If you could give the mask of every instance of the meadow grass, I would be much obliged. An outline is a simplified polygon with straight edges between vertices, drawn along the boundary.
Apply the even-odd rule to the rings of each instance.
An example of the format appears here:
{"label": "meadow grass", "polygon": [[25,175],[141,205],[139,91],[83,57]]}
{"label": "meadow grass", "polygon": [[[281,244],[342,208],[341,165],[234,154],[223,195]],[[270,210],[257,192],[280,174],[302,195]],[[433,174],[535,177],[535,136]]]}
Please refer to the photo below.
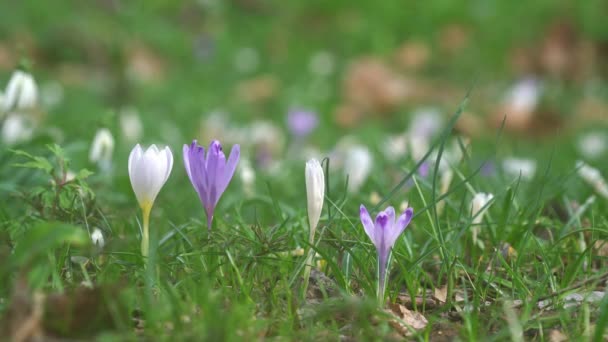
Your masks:
{"label": "meadow grass", "polygon": [[[484,87],[509,72],[502,66],[512,42],[528,38],[551,20],[553,13],[571,9],[576,22],[585,22],[588,36],[602,35],[601,20],[589,3],[568,6],[535,1],[525,6],[496,3],[484,9],[486,16],[442,1],[432,1],[404,13],[397,2],[326,2],[302,3],[253,2],[254,15],[240,5],[219,3],[200,12],[169,2],[154,2],[150,8],[137,3],[95,7],[60,0],[56,5],[11,3],[0,17],[0,33],[10,37],[26,31],[36,38],[39,64],[32,69],[40,80],[77,79],[79,68],[100,68],[88,82],[66,84],[63,102],[49,111],[45,122],[33,140],[0,150],[0,311],[2,336],[15,337],[16,330],[75,339],[122,340],[402,340],[555,340],[560,333],[572,340],[602,340],[608,323],[608,297],[602,296],[608,276],[605,247],[608,228],[606,201],[578,178],[574,163],[579,157],[573,146],[577,135],[564,128],[553,137],[525,139],[505,132],[503,125],[468,141],[454,129],[464,111],[488,101]],[[358,192],[347,192],[349,179],[333,169],[336,162],[330,153],[323,154],[326,180],[325,203],[313,245],[309,244],[303,157],[284,152],[278,172],[257,170],[252,192],[235,176],[219,202],[212,230],[208,231],[205,214],[182,166],[181,146],[198,137],[203,144],[216,137],[202,136],[198,116],[215,108],[230,111],[230,119],[243,127],[260,118],[281,123],[287,107],[296,102],[319,108],[321,124],[310,140],[327,150],[344,134],[355,135],[371,149],[375,161],[370,175]],[[437,33],[434,27],[455,20],[479,29],[479,48],[446,63],[436,54],[424,78],[459,84],[448,106],[452,114],[421,160],[405,156],[391,161],[384,157],[382,138],[406,127],[413,105],[397,108],[389,120],[375,119],[352,130],[337,127],[329,113],[340,100],[338,75],[322,80],[329,90],[325,97],[317,97],[315,78],[304,69],[312,52],[327,49],[336,55],[336,75],[346,71],[349,59],[368,54],[388,54],[408,34],[430,42]],[[142,114],[146,143],[167,143],[175,154],[174,170],[155,201],[150,222],[151,243],[148,259],[140,256],[142,220],[127,174],[128,141],[118,135],[111,169],[102,170],[86,161],[90,139],[100,126],[118,133],[117,113],[121,107],[136,104]],[[373,215],[389,205],[400,208],[403,202],[414,209],[414,218],[392,249],[386,305],[379,307],[376,297],[376,252],[359,221],[358,208],[364,203]],[[143,82],[130,79],[124,69],[131,59],[125,51],[138,43],[155,48],[162,61],[161,81]],[[280,75],[280,93],[264,104],[250,104],[235,96],[234,83],[263,74]],[[532,179],[502,172],[501,160],[519,153],[535,159],[538,166]],[[266,50],[256,72],[235,72],[234,56],[243,46]],[[478,225],[469,207],[474,194],[484,191],[495,195]],[[463,156],[448,166],[454,178],[442,189],[440,163],[449,148],[455,147]],[[399,317],[399,305],[423,315],[429,323],[422,329],[409,328]],[[212,36],[212,60],[193,50],[204,22],[203,37]],[[563,86],[561,104],[568,108],[583,90]],[[308,249],[316,251],[310,279],[302,280]],[[102,230],[106,244],[101,248],[91,244],[90,235],[96,227]],[[432,166],[428,177],[418,172],[425,162]],[[498,165],[492,174],[482,172],[487,163]],[[65,182],[67,170],[76,172],[74,181]],[[312,29],[307,25],[311,18],[323,18]],[[509,13],[525,23],[514,27]],[[479,243],[472,239],[472,230],[479,229]],[[97,63],[81,63],[100,53]],[[67,9],[80,11],[80,16],[64,14]],[[606,84],[600,81],[600,93],[605,95]],[[37,22],[40,9],[48,14]],[[256,149],[242,140],[243,149]]]}

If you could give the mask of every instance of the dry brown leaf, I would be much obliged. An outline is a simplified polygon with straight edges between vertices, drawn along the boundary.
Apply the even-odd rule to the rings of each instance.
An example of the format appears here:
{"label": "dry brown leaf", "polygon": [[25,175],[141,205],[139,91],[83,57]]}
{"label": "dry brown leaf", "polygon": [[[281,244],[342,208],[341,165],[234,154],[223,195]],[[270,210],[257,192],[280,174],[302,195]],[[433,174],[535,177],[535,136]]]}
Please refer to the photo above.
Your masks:
{"label": "dry brown leaf", "polygon": [[366,57],[354,61],[348,68],[343,84],[343,90],[344,96],[348,103],[352,104],[364,111],[379,112],[387,112],[393,110],[404,101],[407,96],[411,94],[413,88],[411,84],[405,80],[380,59],[372,57]]}
{"label": "dry brown leaf", "polygon": [[350,104],[342,104],[337,107],[334,114],[335,120],[338,125],[344,128],[351,128],[357,125],[360,121],[363,116],[363,112],[355,106]]}
{"label": "dry brown leaf", "polygon": [[447,299],[447,285],[442,286],[444,287],[434,289],[434,298],[443,303],[445,303]]}
{"label": "dry brown leaf", "polygon": [[398,66],[404,70],[409,71],[417,71],[423,68],[427,64],[431,54],[430,50],[428,46],[425,42],[421,41],[408,41],[401,46],[397,51],[395,55],[395,60]]}
{"label": "dry brown leaf", "polygon": [[154,51],[149,47],[140,42],[135,42],[128,45],[130,47],[127,53],[128,55],[127,74],[134,80],[142,82],[148,82],[159,81],[164,78],[166,64],[159,54]]}
{"label": "dry brown leaf", "polygon": [[555,329],[554,329],[550,331],[549,336],[549,341],[552,342],[563,342],[568,340],[568,337],[559,330]]}
{"label": "dry brown leaf", "polygon": [[456,54],[460,52],[468,45],[469,41],[469,33],[467,29],[463,26],[459,24],[450,24],[442,29],[439,36],[439,45],[441,49],[450,54]]}
{"label": "dry brown leaf", "polygon": [[258,103],[265,102],[273,98],[277,93],[279,86],[279,81],[274,75],[263,75],[258,77],[240,82],[237,87],[236,91],[238,97],[246,102],[253,103]]}
{"label": "dry brown leaf", "polygon": [[408,309],[404,306],[399,304],[389,304],[390,310],[386,310],[400,319],[391,319],[389,322],[390,325],[404,336],[410,336],[412,333],[410,329],[418,330],[423,329],[428,325],[428,321],[423,315],[418,312],[412,311]]}
{"label": "dry brown leaf", "polygon": [[594,242],[594,247],[597,256],[606,257],[608,256],[608,241],[604,240],[598,240]]}

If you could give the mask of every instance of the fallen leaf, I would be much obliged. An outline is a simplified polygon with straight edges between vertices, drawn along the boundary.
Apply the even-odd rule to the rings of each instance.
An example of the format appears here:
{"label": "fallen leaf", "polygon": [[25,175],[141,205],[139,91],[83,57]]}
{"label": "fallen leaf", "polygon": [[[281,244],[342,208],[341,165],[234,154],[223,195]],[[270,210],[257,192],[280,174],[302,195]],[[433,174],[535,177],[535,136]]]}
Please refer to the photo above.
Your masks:
{"label": "fallen leaf", "polygon": [[445,303],[447,298],[447,285],[442,286],[444,287],[439,288],[435,288],[434,293],[434,298],[443,303]]}
{"label": "fallen leaf", "polygon": [[410,336],[412,333],[411,329],[418,330],[425,328],[428,324],[428,320],[424,316],[418,312],[412,311],[408,309],[404,306],[399,304],[389,304],[390,310],[385,310],[398,318],[399,319],[392,319],[388,322],[391,326],[404,336]]}
{"label": "fallen leaf", "polygon": [[549,341],[552,342],[561,342],[569,340],[567,339],[569,338],[560,331],[561,330],[554,329],[550,331],[549,336]]}

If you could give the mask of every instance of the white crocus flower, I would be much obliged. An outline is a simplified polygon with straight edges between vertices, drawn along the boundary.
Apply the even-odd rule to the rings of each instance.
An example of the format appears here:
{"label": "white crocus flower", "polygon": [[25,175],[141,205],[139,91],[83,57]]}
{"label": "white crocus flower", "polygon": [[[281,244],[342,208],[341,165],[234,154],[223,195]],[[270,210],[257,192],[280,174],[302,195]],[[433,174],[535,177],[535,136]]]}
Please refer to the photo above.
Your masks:
{"label": "white crocus flower", "polygon": [[311,237],[313,236],[321,214],[324,198],[325,183],[323,170],[319,162],[315,159],[311,159],[306,163],[305,174],[306,189],[308,205],[308,214]]}
{"label": "white crocus flower", "polygon": [[344,163],[344,169],[345,175],[349,177],[348,188],[348,192],[356,192],[363,185],[371,170],[372,166],[373,158],[371,153],[367,147],[360,145],[355,145],[347,150]]}
{"label": "white crocus flower", "polygon": [[477,193],[473,198],[471,205],[471,213],[473,217],[473,224],[477,225],[481,223],[486,210],[488,209],[488,204],[494,198],[493,194],[489,193]]}
{"label": "white crocus flower", "polygon": [[473,234],[473,242],[483,247],[483,244],[480,244],[477,239],[477,236],[480,230],[480,224],[482,223],[483,217],[485,213],[488,208],[490,203],[493,199],[493,194],[489,193],[477,193],[473,198],[471,204],[471,213],[473,220],[472,222],[473,226],[472,230]]}
{"label": "white crocus flower", "polygon": [[580,152],[585,158],[594,159],[598,158],[608,150],[608,136],[600,132],[593,132],[585,135],[581,137],[578,141],[578,148]]}
{"label": "white crocus flower", "polygon": [[539,81],[533,78],[526,78],[516,83],[508,92],[504,99],[504,103],[515,112],[529,113],[534,111],[540,101],[542,91],[542,87]]}
{"label": "white crocus flower", "polygon": [[91,239],[94,245],[98,246],[99,248],[103,248],[105,244],[104,236],[103,236],[102,232],[99,228],[95,228],[91,235]]}
{"label": "white crocus flower", "polygon": [[143,213],[142,255],[147,257],[149,248],[149,218],[151,209],[158,194],[170,175],[173,164],[173,156],[169,147],[159,150],[154,144],[144,151],[139,144],[134,147],[130,154],[128,162],[128,167],[129,175],[132,187]]}
{"label": "white crocus flower", "polygon": [[111,165],[114,148],[115,144],[113,136],[110,130],[106,128],[103,128],[98,130],[93,140],[89,154],[89,160],[94,163],[98,164],[101,169],[106,170],[110,169]]}
{"label": "white crocus flower", "polygon": [[[307,198],[307,204],[309,224],[309,244],[314,246],[314,234],[319,221],[323,206],[325,187],[325,181],[323,169],[319,161],[315,159],[311,159],[306,163],[305,172],[305,178]],[[304,288],[306,288],[311,270],[312,262],[314,260],[315,252],[313,248],[310,248],[308,254],[305,265],[304,276],[305,283]]]}
{"label": "white crocus flower", "polygon": [[13,73],[7,85],[2,103],[2,110],[5,112],[9,112],[13,110],[24,110],[33,108],[36,106],[38,99],[38,88],[32,75],[20,70],[13,71]]}
{"label": "white crocus flower", "polygon": [[600,195],[608,200],[608,185],[598,169],[592,167],[582,161],[578,161],[576,164],[578,175],[588,184]]}
{"label": "white crocus flower", "polygon": [[3,143],[7,145],[13,145],[27,141],[31,139],[33,135],[34,129],[33,123],[26,117],[22,115],[18,114],[10,114],[5,120],[2,126],[1,134]]}
{"label": "white crocus flower", "polygon": [[125,139],[129,142],[134,142],[140,140],[143,135],[143,125],[139,115],[136,109],[131,107],[129,107],[122,110],[121,111],[119,120],[122,134]]}
{"label": "white crocus flower", "polygon": [[530,159],[514,158],[508,158],[503,161],[503,170],[510,176],[518,177],[521,175],[522,180],[530,180],[534,177],[536,170],[536,161]]}

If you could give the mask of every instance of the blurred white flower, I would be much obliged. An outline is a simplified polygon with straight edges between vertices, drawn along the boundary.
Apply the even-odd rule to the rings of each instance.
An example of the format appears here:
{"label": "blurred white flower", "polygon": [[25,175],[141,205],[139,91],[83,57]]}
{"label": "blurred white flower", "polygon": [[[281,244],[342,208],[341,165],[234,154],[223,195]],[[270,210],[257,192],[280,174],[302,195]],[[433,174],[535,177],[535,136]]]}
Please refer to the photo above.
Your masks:
{"label": "blurred white flower", "polygon": [[63,86],[59,82],[55,81],[51,81],[43,84],[41,88],[41,102],[44,107],[48,108],[52,108],[63,102],[64,92]]}
{"label": "blurred white flower", "polygon": [[519,177],[521,173],[522,180],[529,180],[533,179],[535,174],[537,166],[536,161],[530,159],[516,158],[505,158],[502,165],[504,172],[510,176]]}
{"label": "blurred white flower", "polygon": [[479,246],[484,250],[484,246],[483,242],[478,240],[478,236],[480,229],[480,225],[487,210],[493,199],[493,194],[489,193],[476,193],[473,198],[471,204],[471,215],[473,219],[472,222],[472,235],[473,243]]}
{"label": "blurred white flower", "polygon": [[372,169],[373,157],[368,148],[362,145],[354,145],[347,150],[344,161],[344,170],[345,176],[348,176],[348,192],[356,192],[364,183]]}
{"label": "blurred white flower", "polygon": [[421,137],[430,140],[441,131],[443,124],[443,117],[440,110],[434,107],[422,107],[415,110],[412,114],[412,118],[409,125],[408,134],[411,135]]}
{"label": "blurred white flower", "polygon": [[95,228],[91,235],[91,237],[93,244],[100,248],[103,248],[105,244],[105,242],[104,237],[102,232],[99,228]]}
{"label": "blurred white flower", "polygon": [[414,161],[419,161],[427,153],[430,148],[430,140],[423,136],[419,135],[415,135],[407,134],[406,137],[407,142],[408,150],[411,156]]}
{"label": "blurred white flower", "polygon": [[608,147],[608,139],[607,135],[602,132],[591,132],[580,137],[578,141],[578,147],[579,151],[585,158],[594,159],[599,157],[607,151]]}
{"label": "blurred white flower", "polygon": [[247,73],[255,71],[258,68],[260,60],[259,54],[257,50],[250,47],[245,47],[247,48],[242,48],[237,51],[234,58],[234,66],[237,71],[241,73]]}
{"label": "blurred white flower", "polygon": [[487,206],[493,198],[493,194],[489,193],[485,193],[479,192],[481,193],[476,193],[472,200],[471,205],[471,214],[473,218],[473,224],[477,225],[481,223],[483,219],[485,212],[488,208]]}
{"label": "blurred white flower", "polygon": [[32,138],[34,130],[34,126],[30,119],[24,116],[19,114],[14,113],[8,115],[4,122],[2,126],[2,141],[7,145],[13,145],[27,141],[28,141]]}
{"label": "blurred white flower", "polygon": [[36,107],[38,99],[38,88],[32,75],[20,70],[13,71],[13,73],[7,85],[2,103],[2,110],[6,112],[24,110],[30,109]]}
{"label": "blurred white flower", "polygon": [[530,113],[534,111],[539,103],[542,90],[540,82],[533,78],[525,78],[525,79],[518,81],[507,93],[503,101],[503,103],[515,112],[522,113]]}
{"label": "blurred white flower", "polygon": [[605,180],[602,176],[599,170],[590,166],[582,161],[577,161],[576,166],[578,175],[588,184],[600,195],[608,200],[608,186]]}
{"label": "blurred white flower", "polygon": [[254,193],[254,187],[256,176],[255,170],[252,168],[251,163],[248,158],[241,158],[238,166],[238,170],[241,181],[243,185],[244,190],[246,194],[251,195]]}
{"label": "blurred white flower", "polygon": [[334,70],[335,64],[334,56],[330,52],[326,51],[319,51],[312,55],[309,64],[309,69],[312,74],[323,77],[328,76],[332,74]]}
{"label": "blurred white flower", "polygon": [[97,164],[102,170],[108,170],[111,168],[113,151],[114,151],[114,145],[115,145],[113,136],[110,130],[106,128],[100,128],[97,132],[94,138],[90,149],[89,156],[89,160],[93,163]]}
{"label": "blurred white flower", "polygon": [[387,137],[384,143],[382,150],[384,154],[386,159],[390,161],[394,161],[398,160],[402,157],[407,153],[407,138],[403,135],[393,135],[388,137]]}
{"label": "blurred white flower", "polygon": [[123,136],[127,142],[132,143],[138,141],[142,138],[143,134],[143,125],[138,112],[136,108],[132,107],[124,107],[120,112],[120,118],[119,118],[121,130]]}
{"label": "blurred white flower", "polygon": [[443,118],[439,109],[432,107],[422,107],[413,112],[409,127],[406,134],[409,150],[414,161],[419,161],[429,150],[433,137],[439,133],[443,125]]}

